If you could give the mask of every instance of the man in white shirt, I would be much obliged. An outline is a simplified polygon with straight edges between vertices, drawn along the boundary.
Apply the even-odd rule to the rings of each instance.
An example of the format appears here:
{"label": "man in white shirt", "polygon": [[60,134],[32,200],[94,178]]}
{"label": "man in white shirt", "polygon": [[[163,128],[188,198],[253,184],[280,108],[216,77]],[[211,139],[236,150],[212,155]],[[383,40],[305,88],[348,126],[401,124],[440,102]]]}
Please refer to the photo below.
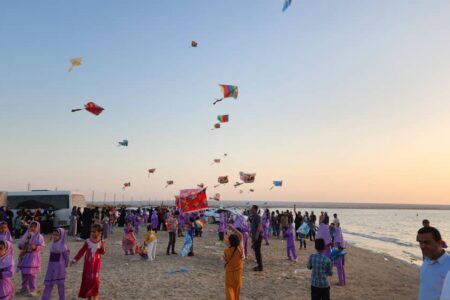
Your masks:
{"label": "man in white shirt", "polygon": [[420,269],[420,281],[419,300],[440,300],[442,290],[445,278],[450,269],[450,256],[446,254],[442,246],[442,239],[439,232],[436,228],[429,226],[431,227],[424,227],[419,230],[417,234],[417,240],[419,243],[424,259],[423,263]]}
{"label": "man in white shirt", "polygon": [[338,218],[336,213],[334,213],[333,216],[334,218],[333,222],[335,227],[337,227],[340,222],[339,218]]}

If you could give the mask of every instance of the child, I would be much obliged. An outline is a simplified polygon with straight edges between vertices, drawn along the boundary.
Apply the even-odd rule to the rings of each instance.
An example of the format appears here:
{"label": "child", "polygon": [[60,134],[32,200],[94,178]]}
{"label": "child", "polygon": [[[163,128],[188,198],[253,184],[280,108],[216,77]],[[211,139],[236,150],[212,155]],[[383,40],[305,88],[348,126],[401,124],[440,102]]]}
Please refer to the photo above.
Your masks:
{"label": "child", "polygon": [[157,237],[155,231],[152,230],[152,226],[148,224],[147,228],[147,232],[145,236],[143,244],[143,248],[141,252],[141,256],[146,259],[152,261],[155,259],[156,255]]}
{"label": "child", "polygon": [[284,234],[284,238],[286,239],[286,245],[287,255],[289,260],[297,261],[297,253],[295,245],[295,229],[294,224],[290,224],[292,225],[286,230]]}
{"label": "child", "polygon": [[186,232],[183,246],[181,248],[180,252],[182,256],[194,256],[193,249],[193,245],[194,241],[193,240],[195,232],[195,226],[191,223],[195,220],[194,219],[193,217],[190,217],[189,221],[191,222],[185,222],[185,232]]}
{"label": "child", "polygon": [[13,240],[9,229],[8,226],[7,222],[3,221],[1,221],[0,224],[0,241],[7,241],[11,243],[13,243]]}
{"label": "child", "polygon": [[57,285],[58,287],[59,300],[65,300],[65,281],[66,269],[68,265],[69,261],[69,254],[70,252],[66,243],[67,235],[65,229],[59,228],[54,230],[51,238],[50,238],[53,242],[50,248],[50,253],[47,272],[44,283],[45,287],[41,300],[50,300],[52,291],[54,285]]}
{"label": "child", "polygon": [[133,226],[131,221],[127,221],[127,225],[124,229],[124,233],[122,241],[122,247],[125,253],[125,255],[134,255],[135,251],[138,246],[137,240],[135,234],[134,236],[134,231]]}
{"label": "child", "polygon": [[[334,260],[334,264],[336,267],[339,281],[339,285],[343,286],[346,282],[344,265],[345,261],[345,257],[341,256],[339,257],[338,257]],[[341,228],[339,223],[337,223],[335,228],[334,237],[334,245],[338,250],[342,251],[345,247]]]}
{"label": "child", "polygon": [[5,300],[9,300],[15,297],[15,293],[14,286],[12,280],[14,273],[14,266],[13,247],[11,242],[4,240],[0,241],[0,299]]}
{"label": "child", "polygon": [[107,240],[109,231],[109,222],[110,220],[107,214],[105,213],[102,220],[103,234],[103,240]]}
{"label": "child", "polygon": [[32,221],[24,235],[18,240],[18,246],[21,251],[19,256],[18,269],[20,269],[22,274],[22,287],[21,294],[28,294],[33,297],[38,296],[36,283],[37,279],[37,275],[41,269],[41,257],[42,251],[45,245],[44,239],[40,232],[40,222]]}
{"label": "child", "polygon": [[218,231],[219,241],[224,241],[224,233],[226,229],[227,219],[226,212],[224,211],[223,210],[220,214],[220,218],[219,222]]}
{"label": "child", "polygon": [[99,224],[94,224],[91,228],[90,238],[85,241],[82,247],[69,265],[71,266],[81,259],[84,253],[85,255],[83,269],[82,280],[79,295],[80,298],[87,298],[91,300],[95,300],[99,299],[99,294],[101,259],[101,255],[106,254],[106,243],[101,240],[102,228]]}
{"label": "child", "polygon": [[243,235],[237,230],[231,224],[227,227],[232,231],[232,234],[228,236],[227,240],[228,248],[224,250],[223,258],[225,262],[224,269],[225,267],[225,284],[226,300],[232,300],[239,299],[240,294],[240,290],[242,286],[242,280],[244,264],[244,259],[245,257],[242,245]]}
{"label": "child", "polygon": [[242,240],[245,256],[246,257],[248,257],[248,249],[247,245],[249,233],[249,229],[246,221],[243,215],[241,215],[236,217],[235,227],[242,233]]}
{"label": "child", "polygon": [[312,270],[311,281],[311,299],[326,300],[330,300],[330,288],[327,276],[332,276],[332,267],[330,259],[324,255],[325,245],[325,241],[322,239],[315,239],[315,248],[318,252],[310,255],[307,265],[308,269]]}

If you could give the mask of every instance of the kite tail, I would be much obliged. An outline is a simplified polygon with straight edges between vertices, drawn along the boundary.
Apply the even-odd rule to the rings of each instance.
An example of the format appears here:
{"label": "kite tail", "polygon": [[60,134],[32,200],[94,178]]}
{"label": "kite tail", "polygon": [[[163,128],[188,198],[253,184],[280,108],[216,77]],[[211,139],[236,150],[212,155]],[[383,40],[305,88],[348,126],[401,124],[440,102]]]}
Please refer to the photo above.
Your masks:
{"label": "kite tail", "polygon": [[72,109],[71,112],[75,112],[80,111],[85,109],[83,108],[79,108],[81,109]]}
{"label": "kite tail", "polygon": [[222,184],[217,184],[219,185],[215,185],[214,188],[216,188],[220,186]]}
{"label": "kite tail", "polygon": [[269,189],[271,190],[275,187],[273,186]]}
{"label": "kite tail", "polygon": [[213,105],[216,105],[217,102],[221,102],[223,99],[224,98],[216,99],[215,97],[215,102],[214,100]]}

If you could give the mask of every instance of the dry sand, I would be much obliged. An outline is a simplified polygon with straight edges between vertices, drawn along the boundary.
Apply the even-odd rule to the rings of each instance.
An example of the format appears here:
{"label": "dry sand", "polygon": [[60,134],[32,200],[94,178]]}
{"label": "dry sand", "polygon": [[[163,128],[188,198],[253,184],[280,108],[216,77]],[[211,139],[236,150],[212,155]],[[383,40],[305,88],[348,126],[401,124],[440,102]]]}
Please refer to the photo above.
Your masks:
{"label": "dry sand", "polygon": [[[194,240],[195,257],[183,257],[175,255],[166,256],[165,249],[168,239],[168,232],[158,232],[157,258],[153,262],[141,260],[138,256],[124,256],[121,249],[122,228],[118,228],[114,234],[107,240],[107,253],[103,258],[101,276],[100,299],[224,299],[224,270],[221,256],[225,245],[217,241],[217,225],[208,225],[202,237]],[[418,290],[418,267],[382,254],[377,254],[351,246],[347,250],[346,265],[347,283],[345,287],[336,286],[337,280],[336,273],[331,279],[331,299],[396,299],[416,299]],[[306,269],[306,262],[314,246],[312,242],[307,242],[307,250],[299,251],[299,262],[292,262],[287,260],[284,241],[271,237],[270,245],[262,247],[264,268],[264,272],[253,272],[252,269],[255,265],[252,254],[246,262],[241,293],[241,299],[310,299],[310,271]],[[83,259],[75,267],[68,268],[66,280],[66,299],[76,299],[81,280],[82,265]],[[42,270],[38,278],[39,291],[43,291],[43,280],[47,266],[48,256],[48,246],[44,249]],[[69,245],[72,258],[83,244],[71,239]],[[20,274],[15,274],[14,279],[16,290],[20,290]],[[181,268],[189,269],[189,273],[167,273]],[[144,233],[143,226],[138,236],[141,241]],[[182,239],[177,239],[177,248],[181,247]],[[53,291],[53,299],[57,299],[56,286]],[[19,296],[15,299],[32,299]],[[15,247],[15,256],[18,252]]]}

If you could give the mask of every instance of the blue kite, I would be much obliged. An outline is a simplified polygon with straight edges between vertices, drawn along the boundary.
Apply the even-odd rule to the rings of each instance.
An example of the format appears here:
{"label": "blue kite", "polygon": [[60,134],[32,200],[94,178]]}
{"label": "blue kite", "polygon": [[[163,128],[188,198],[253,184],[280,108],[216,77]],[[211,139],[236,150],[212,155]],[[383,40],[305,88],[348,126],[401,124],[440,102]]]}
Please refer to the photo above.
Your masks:
{"label": "blue kite", "polygon": [[283,7],[282,12],[284,12],[289,8],[292,3],[292,0],[285,0]]}
{"label": "blue kite", "polygon": [[118,143],[119,145],[117,146],[121,146],[128,147],[128,140],[124,139],[123,141],[119,141]]}
{"label": "blue kite", "polygon": [[271,190],[275,187],[282,187],[283,183],[282,179],[281,181],[273,181],[273,186],[269,189]]}

